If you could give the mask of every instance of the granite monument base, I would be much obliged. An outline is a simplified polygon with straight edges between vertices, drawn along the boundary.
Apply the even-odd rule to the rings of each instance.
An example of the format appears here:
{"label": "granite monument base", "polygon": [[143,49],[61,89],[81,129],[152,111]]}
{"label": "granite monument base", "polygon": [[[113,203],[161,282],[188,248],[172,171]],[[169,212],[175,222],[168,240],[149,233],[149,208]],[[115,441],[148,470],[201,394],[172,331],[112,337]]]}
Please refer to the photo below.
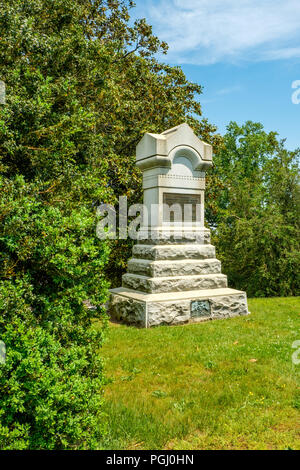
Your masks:
{"label": "granite monument base", "polygon": [[111,290],[109,309],[111,316],[120,321],[146,328],[162,324],[171,325],[217,319],[229,318],[248,314],[247,299],[245,292],[227,288],[227,276],[221,273],[221,262],[216,258],[215,247],[210,244],[210,231],[205,228],[194,230],[186,229],[178,234],[174,228],[156,230],[155,238],[150,238],[148,233],[141,231],[138,242],[133,248],[133,256],[128,263],[128,269],[122,278],[122,287]]}
{"label": "granite monument base", "polygon": [[159,325],[172,325],[210,320],[230,318],[238,316],[243,316],[248,314],[247,299],[245,292],[227,288],[207,289],[179,292],[175,292],[152,294],[144,293],[122,287],[111,290],[110,313],[112,318],[125,323],[147,328]]}

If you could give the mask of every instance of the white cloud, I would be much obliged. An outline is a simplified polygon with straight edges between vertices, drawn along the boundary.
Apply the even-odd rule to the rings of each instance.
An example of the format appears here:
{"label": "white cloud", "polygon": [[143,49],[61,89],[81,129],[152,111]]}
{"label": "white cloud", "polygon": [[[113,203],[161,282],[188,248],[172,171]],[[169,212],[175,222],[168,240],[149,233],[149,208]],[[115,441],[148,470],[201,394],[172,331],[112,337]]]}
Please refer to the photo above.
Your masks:
{"label": "white cloud", "polygon": [[223,88],[217,91],[216,94],[221,96],[230,94],[241,91],[242,89],[241,85],[234,85],[229,87]]}
{"label": "white cloud", "polygon": [[300,0],[142,0],[137,2],[137,16],[146,17],[149,23],[153,25],[155,33],[163,40],[167,41],[170,47],[168,55],[169,60],[178,63],[209,64],[220,62],[233,62],[243,60],[270,60],[300,57]]}
{"label": "white cloud", "polygon": [[234,86],[230,86],[214,91],[213,97],[207,98],[202,98],[201,100],[201,104],[207,104],[218,101],[224,96],[231,94],[233,94],[237,95],[238,93],[243,91],[243,87],[240,85],[232,85]]}

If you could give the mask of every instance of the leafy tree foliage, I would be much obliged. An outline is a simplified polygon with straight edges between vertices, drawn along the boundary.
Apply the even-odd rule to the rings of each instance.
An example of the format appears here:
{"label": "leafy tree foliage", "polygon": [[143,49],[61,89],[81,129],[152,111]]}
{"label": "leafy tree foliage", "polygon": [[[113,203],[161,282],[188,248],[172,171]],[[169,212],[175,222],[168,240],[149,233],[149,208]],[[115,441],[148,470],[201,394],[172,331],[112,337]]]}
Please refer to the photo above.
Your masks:
{"label": "leafy tree foliage", "polygon": [[299,243],[300,202],[299,197],[299,150],[293,151],[285,150],[284,141],[279,141],[275,132],[266,133],[261,124],[249,122],[240,127],[234,121],[229,124],[224,140],[224,144],[215,155],[215,165],[209,183],[207,218],[214,231],[216,244],[231,285],[246,290],[249,296],[299,295],[300,280],[299,275],[300,254]]}
{"label": "leafy tree foliage", "polygon": [[[188,122],[200,137],[218,146],[221,138],[214,134],[215,128],[204,119],[198,120],[202,110],[196,96],[202,92],[201,86],[189,82],[179,67],[171,67],[156,61],[154,54],[167,49],[166,44],[161,42],[152,34],[151,27],[143,20],[136,21],[133,26],[129,26],[129,9],[134,3],[130,1],[74,0],[42,0],[25,2],[14,0],[5,2],[1,17],[1,74],[7,88],[7,105],[3,114],[2,143],[3,165],[9,163],[6,171],[10,175],[20,171],[28,178],[33,178],[38,174],[47,191],[55,180],[55,194],[68,192],[72,194],[70,200],[77,200],[80,194],[74,183],[75,178],[81,188],[84,184],[82,177],[84,167],[84,180],[97,179],[99,185],[107,188],[107,197],[89,194],[90,200],[117,203],[119,195],[127,194],[129,204],[136,202],[141,195],[141,176],[135,165],[135,146],[145,132],[161,132],[184,121]],[[110,279],[118,283],[121,271],[124,267],[128,246],[118,242],[112,244],[112,253],[109,272]]]}

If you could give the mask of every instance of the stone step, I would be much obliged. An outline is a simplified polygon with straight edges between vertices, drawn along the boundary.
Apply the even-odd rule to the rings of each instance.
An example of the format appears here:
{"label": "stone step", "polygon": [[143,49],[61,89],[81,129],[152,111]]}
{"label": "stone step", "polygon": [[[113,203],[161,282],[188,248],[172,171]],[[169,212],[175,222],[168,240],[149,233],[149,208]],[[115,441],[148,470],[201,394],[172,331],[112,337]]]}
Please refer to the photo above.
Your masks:
{"label": "stone step", "polygon": [[133,258],[131,258],[128,263],[128,273],[143,275],[151,277],[160,277],[183,276],[207,274],[212,274],[221,273],[221,262],[216,259],[196,260],[167,260],[155,261]]}
{"label": "stone step", "polygon": [[127,273],[122,276],[122,287],[132,289],[138,291],[152,293],[156,293],[177,292],[190,290],[207,289],[223,288],[227,287],[227,276],[222,274],[208,274],[193,276],[165,277],[149,277],[136,274]]}
{"label": "stone step", "polygon": [[152,260],[177,260],[210,259],[215,258],[215,247],[209,244],[205,245],[201,244],[169,245],[148,245],[138,244],[133,246],[133,257],[136,258]]}
{"label": "stone step", "polygon": [[163,227],[159,228],[155,228],[150,231],[141,229],[138,234],[137,244],[142,244],[157,245],[180,244],[189,244],[193,243],[202,244],[210,244],[210,230],[205,228],[201,229],[184,228],[180,230],[173,227],[172,228],[168,227],[164,228]]}

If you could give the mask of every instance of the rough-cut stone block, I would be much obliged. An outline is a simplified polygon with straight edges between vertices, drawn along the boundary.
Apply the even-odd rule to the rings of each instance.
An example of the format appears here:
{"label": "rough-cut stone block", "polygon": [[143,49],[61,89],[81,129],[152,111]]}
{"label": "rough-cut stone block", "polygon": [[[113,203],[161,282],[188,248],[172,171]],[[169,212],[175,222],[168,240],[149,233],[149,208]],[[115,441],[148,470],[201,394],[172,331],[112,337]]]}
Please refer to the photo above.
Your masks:
{"label": "rough-cut stone block", "polygon": [[130,324],[135,324],[142,327],[147,327],[146,320],[146,303],[132,298],[125,297],[120,295],[112,294],[110,300],[109,305],[109,309],[111,316],[117,320],[123,321]]}
{"label": "rough-cut stone block", "polygon": [[174,245],[146,245],[138,244],[133,247],[133,254],[134,258],[137,258],[153,260],[173,260],[180,259],[184,260],[195,259],[210,259],[215,258],[215,247],[209,244],[205,245],[198,244]]}
{"label": "rough-cut stone block", "polygon": [[163,229],[157,229],[150,232],[142,231],[139,232],[138,240],[138,244],[162,245],[175,244],[191,244],[195,243],[202,244],[210,244],[210,230],[206,229],[198,230],[187,229],[180,231]]}
{"label": "rough-cut stone block", "polygon": [[149,302],[147,309],[147,327],[162,325],[172,325],[185,323],[190,320],[190,301],[186,300],[178,302],[177,300],[170,302]]}
{"label": "rough-cut stone block", "polygon": [[245,293],[240,294],[225,296],[220,296],[213,298],[209,299],[211,306],[211,313],[212,319],[217,319],[224,318],[233,317],[241,315],[247,315],[248,313],[247,302],[247,298]]}
{"label": "rough-cut stone block", "polygon": [[167,324],[171,325],[185,323],[189,321],[194,322],[208,320],[229,318],[239,316],[243,316],[248,314],[247,301],[245,293],[244,293],[225,296],[219,296],[208,298],[206,302],[210,304],[210,313],[205,316],[198,317],[191,315],[191,301],[187,300],[175,300],[171,302],[149,302],[147,309],[147,327],[156,326],[162,324]]}
{"label": "rough-cut stone block", "polygon": [[128,272],[132,274],[136,274],[154,277],[186,276],[208,274],[215,274],[221,272],[221,263],[217,259],[197,260],[173,260],[153,261],[135,258],[131,258],[128,263]]}
{"label": "rough-cut stone block", "polygon": [[210,289],[227,287],[227,276],[222,274],[216,274],[192,276],[168,277],[157,277],[153,278],[135,274],[125,273],[122,278],[122,285],[124,287],[139,291],[153,293],[176,292],[181,291],[185,291],[201,289]]}

